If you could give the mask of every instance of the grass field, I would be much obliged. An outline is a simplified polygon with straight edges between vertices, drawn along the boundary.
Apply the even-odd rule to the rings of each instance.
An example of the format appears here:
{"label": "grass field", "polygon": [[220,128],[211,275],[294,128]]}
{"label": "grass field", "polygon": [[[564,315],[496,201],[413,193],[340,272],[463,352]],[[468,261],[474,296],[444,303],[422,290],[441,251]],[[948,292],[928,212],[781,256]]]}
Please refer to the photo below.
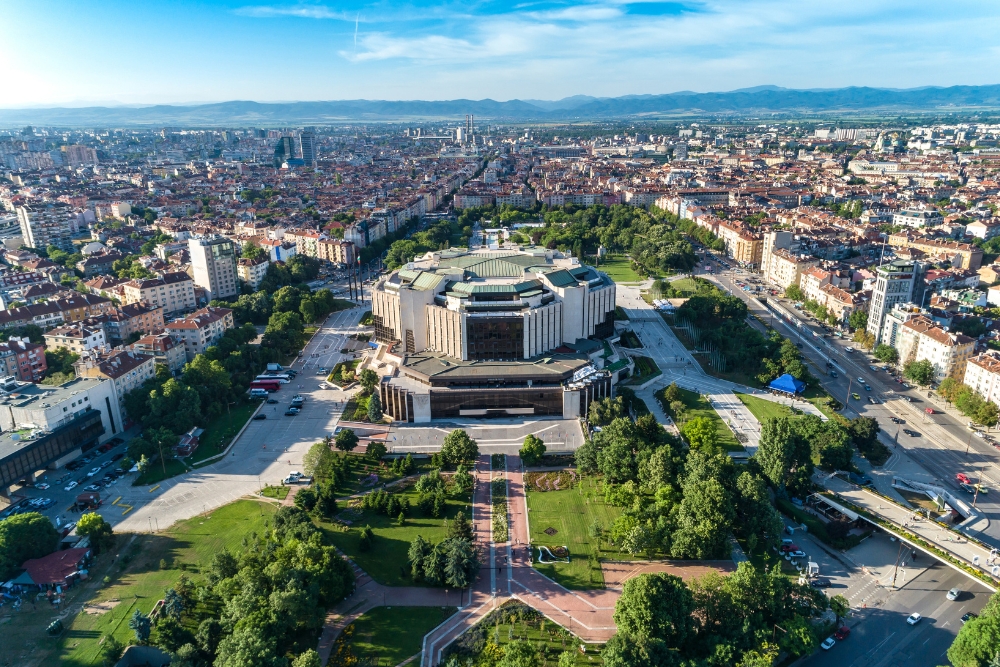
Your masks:
{"label": "grass field", "polygon": [[[742,451],[743,447],[736,439],[731,430],[705,398],[701,395],[695,392],[679,388],[680,399],[685,407],[682,419],[687,420],[697,417],[705,417],[715,422],[718,444],[727,451]],[[670,416],[680,424],[677,415],[673,414],[668,404],[662,399],[662,392],[657,392],[657,396]]]}
{"label": "grass field", "polygon": [[770,418],[787,417],[795,417],[790,408],[784,405],[746,394],[735,392],[737,397],[760,422]]}
{"label": "grass field", "polygon": [[[416,508],[417,494],[412,491],[400,493],[400,497],[408,497],[415,510],[404,526],[397,525],[396,519],[372,510],[356,510],[362,514],[352,520],[352,525],[347,531],[331,530],[330,540],[345,553],[352,557],[358,565],[378,582],[387,585],[412,585],[407,559],[407,553],[411,542],[419,534],[432,543],[440,542],[445,536],[445,519],[452,519],[458,511],[464,511],[466,518],[471,519],[471,498],[467,496],[463,499],[448,498],[445,515],[441,518],[423,517]],[[373,547],[368,551],[359,551],[360,531],[366,525],[371,526],[374,536]]]}
{"label": "grass field", "polygon": [[[159,534],[137,536],[130,544],[128,536],[119,537],[116,548],[99,556],[92,565],[89,580],[70,589],[64,607],[69,613],[63,614],[64,632],[60,637],[50,638],[45,635],[45,627],[61,613],[48,603],[24,604],[21,611],[1,625],[0,664],[43,666],[81,667],[101,664],[99,643],[104,636],[111,634],[124,644],[134,635],[128,627],[128,619],[136,608],[147,615],[157,600],[185,574],[193,581],[201,580],[201,571],[220,549],[240,550],[243,536],[253,531],[263,532],[266,522],[276,509],[273,505],[252,501],[238,501],[206,514],[181,522]],[[79,611],[83,606],[106,604],[106,610],[89,607],[91,613]],[[110,577],[109,585],[101,584],[105,576]]]}
{"label": "grass field", "polygon": [[255,400],[230,406],[230,410],[208,425],[200,439],[200,445],[190,458],[190,463],[194,464],[224,451],[235,435],[242,429],[258,406],[261,401]]}
{"label": "grass field", "polygon": [[[530,539],[533,547],[542,546],[552,547],[567,546],[570,556],[570,563],[534,564],[538,571],[570,589],[591,589],[604,587],[603,576],[599,567],[591,567],[590,555],[622,558],[621,554],[615,550],[600,550],[595,540],[589,537],[589,527],[597,520],[608,530],[621,511],[604,503],[602,486],[598,480],[585,479],[574,488],[556,491],[527,490],[529,517]],[[537,559],[538,552],[534,549],[533,558]],[[556,530],[551,535],[545,531],[550,529]]]}
{"label": "grass field", "polygon": [[694,279],[690,278],[684,278],[669,282],[670,286],[675,290],[685,292],[689,295],[697,292],[698,286]]}
{"label": "grass field", "polygon": [[614,282],[633,283],[637,283],[646,279],[632,268],[632,262],[630,258],[626,256],[617,256],[615,257],[605,258],[601,259],[597,268],[608,275]]}
{"label": "grass field", "polygon": [[261,495],[265,497],[280,500],[284,500],[288,495],[290,491],[290,487],[282,485],[283,486],[269,486],[264,487],[261,492]]}
{"label": "grass field", "polygon": [[354,633],[350,643],[352,654],[362,662],[369,659],[371,664],[397,665],[408,658],[420,652],[424,635],[455,613],[456,609],[452,607],[378,607],[361,615],[354,623]]}
{"label": "grass field", "polygon": [[[600,652],[603,646],[585,645],[553,622],[543,619],[532,623],[517,622],[513,623],[501,623],[484,629],[488,639],[494,641],[502,648],[511,642],[519,639],[528,641],[542,652],[545,666],[550,663],[554,666],[558,664],[560,654],[571,650],[575,658],[573,664],[577,667],[598,667],[604,664]],[[580,646],[585,646],[585,652],[580,651]]]}

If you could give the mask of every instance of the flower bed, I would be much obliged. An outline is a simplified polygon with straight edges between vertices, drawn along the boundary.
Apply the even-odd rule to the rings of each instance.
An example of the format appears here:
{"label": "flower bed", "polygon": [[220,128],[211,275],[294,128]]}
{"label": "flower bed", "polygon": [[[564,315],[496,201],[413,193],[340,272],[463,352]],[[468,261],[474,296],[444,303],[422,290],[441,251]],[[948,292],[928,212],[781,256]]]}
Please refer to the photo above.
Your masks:
{"label": "flower bed", "polygon": [[530,489],[540,491],[552,491],[573,488],[577,481],[576,472],[571,470],[564,470],[562,471],[540,473],[525,473],[525,480],[526,486]]}
{"label": "flower bed", "polygon": [[538,546],[539,551],[538,562],[543,564],[560,562],[563,563],[570,563],[569,551],[566,546],[556,547],[554,549],[544,546]]}
{"label": "flower bed", "polygon": [[491,485],[491,498],[492,512],[491,516],[492,534],[493,541],[497,543],[502,543],[507,541],[509,537],[506,478],[499,477],[492,480]]}

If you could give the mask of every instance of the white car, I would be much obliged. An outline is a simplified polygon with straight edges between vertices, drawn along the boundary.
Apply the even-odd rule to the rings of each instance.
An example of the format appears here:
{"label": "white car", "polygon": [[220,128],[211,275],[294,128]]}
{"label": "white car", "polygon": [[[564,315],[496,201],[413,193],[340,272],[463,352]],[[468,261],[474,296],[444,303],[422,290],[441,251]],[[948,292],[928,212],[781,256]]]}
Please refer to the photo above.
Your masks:
{"label": "white car", "polygon": [[950,589],[946,595],[946,599],[950,601],[956,601],[961,594],[961,590],[956,587],[951,589]]}
{"label": "white car", "polygon": [[45,483],[39,483],[35,485],[35,488],[41,490],[46,490],[51,487],[50,486],[49,484]]}
{"label": "white car", "polygon": [[915,625],[920,622],[921,618],[922,618],[920,614],[915,612],[908,617],[906,622],[910,625]]}
{"label": "white car", "polygon": [[787,554],[793,558],[805,558],[807,554],[803,551],[799,550]]}
{"label": "white car", "polygon": [[89,478],[92,477],[102,470],[101,469],[100,467],[95,467],[89,472],[85,475]]}
{"label": "white car", "polygon": [[855,351],[853,347],[852,347],[849,346],[845,348],[845,351],[849,353],[853,353]]}
{"label": "white car", "polygon": [[64,491],[70,491],[74,489],[79,484],[75,481],[71,481],[64,489]]}
{"label": "white car", "polygon": [[828,650],[832,648],[836,642],[832,636],[825,639],[821,644],[821,648],[824,650]]}

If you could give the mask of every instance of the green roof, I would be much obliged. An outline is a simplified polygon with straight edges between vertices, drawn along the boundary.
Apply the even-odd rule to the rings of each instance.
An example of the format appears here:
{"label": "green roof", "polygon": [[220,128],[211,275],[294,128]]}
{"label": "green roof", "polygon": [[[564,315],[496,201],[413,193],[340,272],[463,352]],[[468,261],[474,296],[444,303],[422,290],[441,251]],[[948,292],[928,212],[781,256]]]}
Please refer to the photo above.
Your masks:
{"label": "green roof", "polygon": [[412,289],[423,290],[432,290],[437,288],[439,284],[446,280],[446,276],[423,272],[411,285]]}
{"label": "green roof", "polygon": [[579,282],[567,269],[558,269],[545,274],[546,277],[551,284],[556,287],[565,287],[574,286]]}

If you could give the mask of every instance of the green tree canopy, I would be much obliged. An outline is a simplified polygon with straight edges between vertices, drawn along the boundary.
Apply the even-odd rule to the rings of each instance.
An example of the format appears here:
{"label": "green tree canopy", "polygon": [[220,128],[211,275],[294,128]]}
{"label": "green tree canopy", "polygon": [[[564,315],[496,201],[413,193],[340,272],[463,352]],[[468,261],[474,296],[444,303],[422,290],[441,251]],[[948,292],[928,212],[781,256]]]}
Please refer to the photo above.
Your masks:
{"label": "green tree canopy", "polygon": [[54,551],[58,543],[58,534],[50,519],[36,512],[28,512],[0,520],[0,579],[5,579],[15,574],[26,560],[40,558]]}
{"label": "green tree canopy", "polygon": [[462,429],[455,429],[446,436],[442,445],[441,451],[441,455],[444,461],[450,465],[456,465],[463,462],[470,462],[475,460],[479,453],[478,446],[476,442]]}

